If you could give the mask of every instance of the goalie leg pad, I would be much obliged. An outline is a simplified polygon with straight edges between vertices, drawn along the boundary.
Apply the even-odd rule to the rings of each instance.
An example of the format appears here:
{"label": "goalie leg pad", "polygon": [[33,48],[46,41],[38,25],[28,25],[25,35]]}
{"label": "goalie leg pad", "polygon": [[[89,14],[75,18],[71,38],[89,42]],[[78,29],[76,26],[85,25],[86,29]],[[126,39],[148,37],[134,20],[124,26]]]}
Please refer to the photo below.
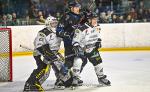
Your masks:
{"label": "goalie leg pad", "polygon": [[33,84],[37,82],[40,82],[41,84],[48,78],[50,71],[51,66],[44,63],[43,61],[39,60],[36,58],[37,69],[34,69],[27,81],[28,83]]}

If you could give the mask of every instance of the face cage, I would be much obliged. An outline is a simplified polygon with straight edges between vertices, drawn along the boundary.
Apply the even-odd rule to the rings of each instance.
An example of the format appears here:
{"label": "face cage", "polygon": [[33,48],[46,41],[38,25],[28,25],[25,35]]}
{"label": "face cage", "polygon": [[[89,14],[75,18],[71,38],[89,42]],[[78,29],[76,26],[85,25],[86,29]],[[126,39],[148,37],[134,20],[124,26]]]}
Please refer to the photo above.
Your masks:
{"label": "face cage", "polygon": [[58,21],[54,21],[49,23],[50,27],[55,28],[57,27]]}

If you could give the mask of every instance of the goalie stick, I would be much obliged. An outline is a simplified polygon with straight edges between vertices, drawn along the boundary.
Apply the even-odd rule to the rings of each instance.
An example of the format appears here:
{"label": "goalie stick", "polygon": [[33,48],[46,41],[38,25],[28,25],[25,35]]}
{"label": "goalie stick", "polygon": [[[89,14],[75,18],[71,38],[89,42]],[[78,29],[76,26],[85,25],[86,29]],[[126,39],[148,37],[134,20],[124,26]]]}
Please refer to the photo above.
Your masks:
{"label": "goalie stick", "polygon": [[[27,46],[23,45],[20,44],[20,47],[27,50],[32,51],[33,51],[35,50]],[[68,58],[74,56],[75,56],[75,54],[71,54],[70,55],[63,57],[62,55],[59,57],[63,58],[61,57],[65,58]],[[56,52],[56,54],[57,54],[57,53]]]}
{"label": "goalie stick", "polygon": [[27,50],[31,51],[35,51],[34,50],[24,45],[19,44],[21,45],[18,47],[20,47]]}

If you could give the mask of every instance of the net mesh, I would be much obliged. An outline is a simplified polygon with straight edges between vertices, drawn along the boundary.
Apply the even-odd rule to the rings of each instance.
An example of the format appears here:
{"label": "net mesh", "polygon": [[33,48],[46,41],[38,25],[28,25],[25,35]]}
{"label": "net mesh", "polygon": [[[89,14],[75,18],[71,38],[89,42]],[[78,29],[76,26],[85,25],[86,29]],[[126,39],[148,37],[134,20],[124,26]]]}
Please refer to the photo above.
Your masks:
{"label": "net mesh", "polygon": [[10,38],[9,34],[10,32],[9,31],[11,30],[4,30],[0,29],[0,81],[9,81],[10,79],[10,47],[9,36]]}

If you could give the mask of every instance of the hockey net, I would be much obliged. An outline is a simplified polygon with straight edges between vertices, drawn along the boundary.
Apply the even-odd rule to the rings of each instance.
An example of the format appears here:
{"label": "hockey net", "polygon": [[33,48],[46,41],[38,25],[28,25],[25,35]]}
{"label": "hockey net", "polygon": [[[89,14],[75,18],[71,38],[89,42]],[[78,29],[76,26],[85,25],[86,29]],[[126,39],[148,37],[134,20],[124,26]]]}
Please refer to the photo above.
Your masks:
{"label": "hockey net", "polygon": [[12,81],[12,44],[11,29],[9,28],[0,28],[0,82],[7,81]]}

